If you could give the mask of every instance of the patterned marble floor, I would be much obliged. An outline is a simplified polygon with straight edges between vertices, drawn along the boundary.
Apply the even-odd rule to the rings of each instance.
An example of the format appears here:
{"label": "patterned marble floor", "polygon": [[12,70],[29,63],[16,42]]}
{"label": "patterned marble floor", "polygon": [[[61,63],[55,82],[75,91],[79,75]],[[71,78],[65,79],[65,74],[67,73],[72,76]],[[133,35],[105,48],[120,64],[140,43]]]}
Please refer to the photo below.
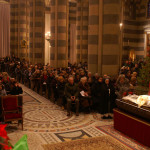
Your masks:
{"label": "patterned marble floor", "polygon": [[[11,124],[10,126],[10,130],[8,126],[9,134],[9,136],[11,140],[11,143],[14,144],[25,134],[27,134],[28,138],[28,142],[29,148],[31,150],[43,150],[42,146],[43,144],[47,144],[61,142],[74,140],[79,139],[85,139],[85,138],[101,136],[107,134],[105,131],[100,129],[99,127],[103,127],[104,128],[109,126],[113,127],[113,121],[111,120],[104,120],[106,121],[99,119],[101,118],[100,114],[93,113],[89,114],[85,114],[81,113],[78,117],[74,114],[73,114],[69,117],[66,116],[67,112],[60,107],[53,103],[49,100],[39,95],[35,92],[22,85],[24,91],[23,98],[24,103],[23,107],[24,123],[24,129],[22,132],[21,127],[17,128],[13,128]],[[131,141],[129,145],[132,149],[145,149],[145,147],[141,145],[137,147],[138,144],[134,143],[134,141]],[[117,136],[123,136],[118,133],[117,132]],[[132,147],[130,145],[134,145]]]}

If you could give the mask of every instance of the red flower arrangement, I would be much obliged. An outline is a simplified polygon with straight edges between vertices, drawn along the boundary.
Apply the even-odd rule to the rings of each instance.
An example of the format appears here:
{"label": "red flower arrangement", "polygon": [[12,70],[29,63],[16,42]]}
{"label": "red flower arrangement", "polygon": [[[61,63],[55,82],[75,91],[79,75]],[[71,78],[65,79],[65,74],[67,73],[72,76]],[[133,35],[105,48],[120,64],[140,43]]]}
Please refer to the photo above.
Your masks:
{"label": "red flower arrangement", "polygon": [[7,135],[7,133],[5,129],[5,126],[6,128],[7,124],[0,124],[0,149],[5,150],[11,150],[12,148],[11,144],[9,143],[9,139]]}
{"label": "red flower arrangement", "polygon": [[5,126],[6,128],[7,124],[0,124],[0,150],[13,150],[11,149],[18,150],[23,150],[21,149],[25,150],[29,150],[27,142],[27,135],[24,135],[13,147],[9,141],[9,136],[8,138],[7,133],[5,129]]}

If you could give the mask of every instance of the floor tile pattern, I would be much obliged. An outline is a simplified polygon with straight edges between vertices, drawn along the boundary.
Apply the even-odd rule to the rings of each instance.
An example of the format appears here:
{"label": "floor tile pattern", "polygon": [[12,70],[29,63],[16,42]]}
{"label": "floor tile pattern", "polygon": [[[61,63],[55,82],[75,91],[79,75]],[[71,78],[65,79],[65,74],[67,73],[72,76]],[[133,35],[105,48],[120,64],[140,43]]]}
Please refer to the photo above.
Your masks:
{"label": "floor tile pattern", "polygon": [[[100,136],[107,134],[119,139],[121,134],[117,132],[114,131],[113,126],[113,120],[103,120],[101,119],[101,115],[97,113],[86,114],[82,113],[81,112],[79,116],[76,116],[73,112],[70,117],[67,117],[67,113],[66,110],[62,110],[61,107],[55,104],[49,100],[44,97],[40,95],[23,85],[21,85],[24,91],[23,96],[23,109],[24,127],[24,131],[21,130],[21,124],[19,127],[16,125],[8,125],[8,129],[9,136],[13,145],[25,134],[27,134],[28,138],[28,140],[29,150],[43,150],[42,145],[45,144],[49,144],[54,143],[74,140]],[[129,144],[130,145],[138,150],[142,147],[135,143],[135,141],[129,139],[125,144]],[[145,148],[144,146],[142,150],[146,149]]]}

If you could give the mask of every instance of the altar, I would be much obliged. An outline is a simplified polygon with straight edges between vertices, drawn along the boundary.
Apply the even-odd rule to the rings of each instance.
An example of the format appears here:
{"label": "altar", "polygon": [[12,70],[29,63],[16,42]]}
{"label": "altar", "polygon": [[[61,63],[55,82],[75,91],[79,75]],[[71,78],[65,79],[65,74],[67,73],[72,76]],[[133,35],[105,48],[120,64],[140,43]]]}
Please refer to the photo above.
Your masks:
{"label": "altar", "polygon": [[[132,138],[144,145],[150,147],[150,109],[149,105],[146,105],[146,103],[141,97],[135,95],[132,96],[132,98],[131,99],[131,94],[129,97],[126,97],[122,99],[117,99],[116,102],[117,108],[114,109],[114,128],[119,131]],[[139,97],[139,99],[137,98]],[[149,100],[147,101],[149,102]]]}

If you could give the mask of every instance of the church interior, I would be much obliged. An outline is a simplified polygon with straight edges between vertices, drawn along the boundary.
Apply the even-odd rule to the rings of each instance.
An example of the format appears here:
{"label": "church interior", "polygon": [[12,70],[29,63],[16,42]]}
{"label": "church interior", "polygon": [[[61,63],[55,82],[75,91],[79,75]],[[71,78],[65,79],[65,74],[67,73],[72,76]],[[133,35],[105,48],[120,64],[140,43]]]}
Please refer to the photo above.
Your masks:
{"label": "church interior", "polygon": [[146,150],[150,149],[150,0],[0,0],[0,149],[5,150],[11,149],[16,150],[120,150]]}

